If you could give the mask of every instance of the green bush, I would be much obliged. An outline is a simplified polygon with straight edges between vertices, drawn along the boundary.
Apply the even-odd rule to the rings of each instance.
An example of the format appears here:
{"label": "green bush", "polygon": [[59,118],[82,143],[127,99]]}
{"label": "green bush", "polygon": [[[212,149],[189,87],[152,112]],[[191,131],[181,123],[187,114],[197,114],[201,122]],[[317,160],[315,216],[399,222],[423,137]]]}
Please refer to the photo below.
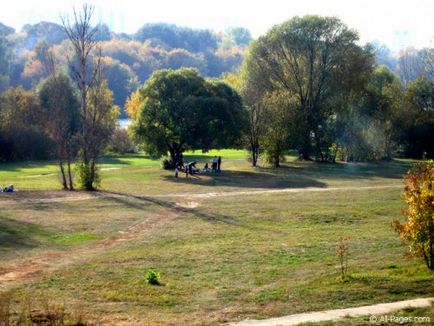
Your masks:
{"label": "green bush", "polygon": [[160,274],[156,271],[152,269],[148,269],[146,273],[146,279],[147,283],[154,285],[160,285]]}

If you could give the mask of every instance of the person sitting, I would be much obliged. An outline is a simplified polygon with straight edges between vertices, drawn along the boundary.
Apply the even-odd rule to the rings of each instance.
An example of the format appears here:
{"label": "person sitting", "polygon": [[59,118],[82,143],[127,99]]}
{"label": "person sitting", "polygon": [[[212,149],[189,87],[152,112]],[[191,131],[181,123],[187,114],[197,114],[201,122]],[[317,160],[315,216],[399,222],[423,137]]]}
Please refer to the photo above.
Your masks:
{"label": "person sitting", "polygon": [[14,186],[12,185],[10,185],[6,187],[3,189],[3,192],[13,192],[14,190]]}
{"label": "person sitting", "polygon": [[197,162],[195,161],[189,164],[189,173],[192,174],[197,173],[198,171],[198,169],[196,167]]}

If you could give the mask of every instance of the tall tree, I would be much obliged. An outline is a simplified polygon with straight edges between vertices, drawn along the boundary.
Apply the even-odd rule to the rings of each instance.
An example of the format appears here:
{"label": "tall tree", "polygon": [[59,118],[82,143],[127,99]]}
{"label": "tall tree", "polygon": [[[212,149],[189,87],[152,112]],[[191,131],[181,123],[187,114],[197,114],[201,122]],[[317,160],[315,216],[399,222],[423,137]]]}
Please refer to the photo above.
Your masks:
{"label": "tall tree", "polygon": [[367,95],[366,112],[378,125],[378,129],[382,131],[380,132],[381,146],[380,151],[381,153],[381,158],[388,159],[392,159],[393,140],[397,138],[396,121],[399,118],[402,95],[401,84],[398,76],[396,75],[385,66],[378,66],[373,72],[371,79],[367,85],[366,89]]}
{"label": "tall tree", "polygon": [[[111,101],[111,96],[107,90],[106,84],[102,80],[101,50],[97,48],[96,34],[99,30],[92,26],[92,18],[94,11],[94,7],[84,4],[81,12],[73,11],[73,22],[71,23],[68,17],[62,17],[62,21],[64,29],[72,45],[75,55],[73,60],[69,60],[72,77],[77,87],[80,94],[80,108],[81,130],[79,139],[80,141],[80,173],[82,186],[87,190],[94,190],[98,180],[97,161],[102,150],[110,136],[105,131],[106,122],[104,118],[111,117],[112,105],[108,105],[109,98]],[[99,135],[107,139],[96,139],[94,135]],[[100,127],[105,132],[100,132]]]}
{"label": "tall tree", "polygon": [[[323,129],[327,121],[334,113],[331,105],[333,97],[343,91],[337,77],[344,71],[348,70],[346,66],[361,67],[365,65],[355,64],[349,59],[357,54],[357,58],[373,62],[373,55],[370,50],[359,47],[356,43],[358,39],[357,33],[351,30],[337,18],[313,16],[296,17],[280,25],[276,25],[264,36],[250,46],[251,63],[256,67],[252,69],[256,74],[256,80],[262,80],[261,85],[268,91],[282,91],[296,97],[299,103],[300,129],[299,145],[301,154],[305,159],[310,159],[312,152],[317,159],[325,160],[324,152],[327,145],[325,133]],[[359,74],[363,72],[351,69],[353,74]]]}
{"label": "tall tree", "polygon": [[137,138],[142,141],[148,153],[155,157],[159,157],[169,152],[172,164],[176,164],[180,155],[185,149],[197,149],[208,150],[212,148],[219,148],[232,146],[239,137],[241,133],[243,114],[241,99],[234,89],[223,83],[207,81],[193,68],[184,68],[177,70],[162,70],[155,72],[140,90],[141,104],[134,123],[134,132]]}
{"label": "tall tree", "polygon": [[[119,115],[119,107],[113,105],[113,93],[108,87],[108,82],[103,78],[100,72],[96,77],[95,83],[89,90],[87,101],[87,109],[88,117],[82,122],[86,125],[84,129],[91,131],[86,137],[86,142],[82,142],[81,146],[85,145],[88,158],[87,162],[83,159],[79,162],[81,186],[88,190],[92,190],[100,183],[100,176],[98,172],[97,164],[104,150],[108,144],[116,128],[117,119]],[[84,151],[83,146],[80,150]]]}
{"label": "tall tree", "polygon": [[405,145],[407,156],[420,158],[425,155],[430,158],[434,158],[434,83],[425,77],[420,77],[416,80],[408,84],[404,94],[404,98],[401,127],[405,133],[402,141]]}
{"label": "tall tree", "polygon": [[281,162],[285,160],[285,153],[290,147],[291,132],[295,129],[291,127],[295,120],[293,115],[296,110],[297,102],[295,98],[283,93],[278,92],[274,93],[269,93],[262,103],[264,116],[262,129],[264,129],[263,133],[260,138],[261,145],[264,150],[266,160],[275,167],[279,167]]}
{"label": "tall tree", "polygon": [[77,134],[80,128],[79,104],[70,81],[67,76],[60,74],[53,74],[41,84],[39,92],[39,97],[44,117],[46,130],[56,145],[57,148],[56,155],[61,174],[61,180],[63,188],[73,190],[74,186],[71,165],[76,156],[77,150]]}
{"label": "tall tree", "polygon": [[259,159],[260,149],[260,145],[265,133],[266,108],[264,102],[267,91],[263,84],[263,79],[258,79],[258,70],[259,68],[250,51],[246,56],[243,63],[240,76],[240,93],[246,106],[246,110],[248,118],[247,131],[247,140],[250,157],[253,167],[256,167]]}

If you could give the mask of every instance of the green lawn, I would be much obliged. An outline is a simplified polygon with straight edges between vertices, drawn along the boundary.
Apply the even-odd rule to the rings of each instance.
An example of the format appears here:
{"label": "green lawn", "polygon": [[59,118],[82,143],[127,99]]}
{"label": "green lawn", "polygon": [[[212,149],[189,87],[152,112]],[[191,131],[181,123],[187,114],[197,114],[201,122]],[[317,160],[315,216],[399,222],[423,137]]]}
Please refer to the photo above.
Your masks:
{"label": "green lawn", "polygon": [[[227,150],[214,153],[190,153],[186,160],[208,161],[214,154],[223,156],[223,172],[218,175],[203,175],[187,179],[183,176],[176,181],[171,172],[160,169],[159,163],[140,154],[105,157],[103,166],[101,192],[93,193],[56,191],[57,185],[54,165],[40,162],[0,165],[0,182],[15,184],[21,191],[0,195],[0,273],[30,261],[41,268],[33,274],[0,285],[4,291],[13,289],[18,302],[27,296],[55,298],[69,307],[80,305],[90,320],[100,320],[105,324],[164,325],[217,324],[249,318],[263,318],[316,310],[349,307],[432,295],[434,291],[434,274],[428,271],[421,260],[408,257],[391,225],[392,219],[401,218],[403,203],[400,197],[403,173],[410,167],[410,161],[400,160],[387,163],[323,164],[296,161],[293,157],[288,157],[288,163],[280,169],[249,167],[244,151]],[[349,236],[348,279],[344,282],[340,279],[336,247],[341,236]],[[153,286],[146,283],[144,276],[149,267],[161,272],[162,286]],[[276,190],[297,187],[297,192],[244,194],[249,191]],[[189,194],[244,192],[231,196],[205,196],[188,198]],[[310,188],[342,188],[328,191],[314,191]],[[81,196],[93,196],[82,200],[69,200]]]}

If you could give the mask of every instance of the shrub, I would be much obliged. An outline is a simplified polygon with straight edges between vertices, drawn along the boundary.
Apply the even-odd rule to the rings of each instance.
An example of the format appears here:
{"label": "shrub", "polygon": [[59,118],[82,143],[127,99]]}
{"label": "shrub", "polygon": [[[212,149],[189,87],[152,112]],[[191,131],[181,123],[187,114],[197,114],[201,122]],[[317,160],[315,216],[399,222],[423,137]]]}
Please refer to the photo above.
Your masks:
{"label": "shrub", "polygon": [[409,247],[412,254],[423,258],[428,268],[434,271],[434,161],[427,161],[429,162],[417,163],[404,177],[404,189],[403,198],[406,202],[408,206],[403,212],[407,223],[402,223],[397,220],[393,221],[394,226],[401,238]]}
{"label": "shrub", "polygon": [[100,185],[100,176],[99,171],[96,165],[96,162],[92,162],[92,163],[87,165],[82,162],[77,163],[77,168],[80,178],[80,184],[81,188],[88,190],[90,190],[88,187],[89,183],[93,185],[91,186],[94,188]]}
{"label": "shrub", "polygon": [[147,283],[154,285],[160,285],[160,274],[156,271],[152,269],[148,269],[146,273],[146,279]]}

